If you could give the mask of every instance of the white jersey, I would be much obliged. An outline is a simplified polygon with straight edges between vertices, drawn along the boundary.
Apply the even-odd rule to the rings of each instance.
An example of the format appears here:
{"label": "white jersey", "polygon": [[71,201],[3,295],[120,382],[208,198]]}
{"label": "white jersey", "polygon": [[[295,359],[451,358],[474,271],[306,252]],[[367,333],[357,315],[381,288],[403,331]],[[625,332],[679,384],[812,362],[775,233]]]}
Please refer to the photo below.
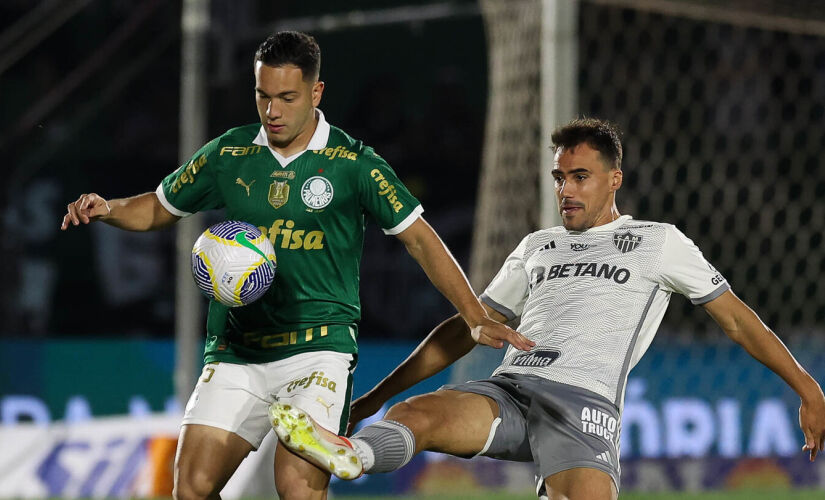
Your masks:
{"label": "white jersey", "polygon": [[569,231],[560,226],[531,233],[522,240],[482,295],[484,302],[510,319],[521,317],[520,332],[537,344],[528,354],[509,346],[502,363],[493,373],[513,373],[535,375],[554,381],[586,389],[602,396],[621,408],[628,373],[649,347],[668,305],[671,293],[676,292],[686,296],[695,304],[703,304],[716,298],[730,288],[727,282],[705,259],[693,242],[671,224],[634,220],[629,216],[621,216],[616,221],[581,232]]}

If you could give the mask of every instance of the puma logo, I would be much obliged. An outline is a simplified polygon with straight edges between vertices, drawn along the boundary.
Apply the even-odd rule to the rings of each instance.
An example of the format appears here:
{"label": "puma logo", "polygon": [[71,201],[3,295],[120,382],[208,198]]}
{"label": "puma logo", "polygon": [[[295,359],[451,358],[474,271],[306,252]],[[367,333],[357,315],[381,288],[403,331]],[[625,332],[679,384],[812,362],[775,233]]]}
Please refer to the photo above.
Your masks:
{"label": "puma logo", "polygon": [[236,184],[243,186],[246,190],[247,197],[248,196],[250,196],[250,189],[253,184],[254,184],[255,180],[254,178],[248,185],[239,177],[236,180]]}
{"label": "puma logo", "polygon": [[326,410],[327,412],[327,416],[330,417],[330,408],[335,405],[333,404],[335,403],[329,404],[327,404],[325,400],[319,396],[315,400],[322,405]]}

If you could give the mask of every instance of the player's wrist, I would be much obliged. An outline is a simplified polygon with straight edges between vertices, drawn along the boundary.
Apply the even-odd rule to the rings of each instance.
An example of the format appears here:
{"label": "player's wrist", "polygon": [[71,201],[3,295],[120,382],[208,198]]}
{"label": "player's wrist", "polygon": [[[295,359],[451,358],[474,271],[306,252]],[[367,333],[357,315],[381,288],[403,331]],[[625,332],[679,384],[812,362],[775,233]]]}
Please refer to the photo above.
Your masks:
{"label": "player's wrist", "polygon": [[825,396],[820,385],[810,374],[803,370],[802,371],[802,377],[800,381],[791,381],[789,384],[799,396],[802,404],[806,405],[810,404],[817,405],[825,404]]}
{"label": "player's wrist", "polygon": [[815,380],[811,379],[812,383],[806,384],[806,386],[803,390],[799,392],[800,399],[802,404],[825,405],[825,396],[820,386]]}
{"label": "player's wrist", "polygon": [[465,311],[461,312],[461,317],[471,329],[481,326],[485,323],[490,320],[490,319],[480,302],[476,301],[477,302],[470,307],[465,309]]}
{"label": "player's wrist", "polygon": [[461,315],[467,325],[469,326],[471,330],[479,327],[484,325],[485,319],[489,319],[485,316],[476,316],[468,317],[470,316]]}
{"label": "player's wrist", "polygon": [[110,217],[112,213],[112,209],[110,204],[108,200],[103,199],[103,202],[106,208],[106,213],[98,217],[100,220],[104,220]]}

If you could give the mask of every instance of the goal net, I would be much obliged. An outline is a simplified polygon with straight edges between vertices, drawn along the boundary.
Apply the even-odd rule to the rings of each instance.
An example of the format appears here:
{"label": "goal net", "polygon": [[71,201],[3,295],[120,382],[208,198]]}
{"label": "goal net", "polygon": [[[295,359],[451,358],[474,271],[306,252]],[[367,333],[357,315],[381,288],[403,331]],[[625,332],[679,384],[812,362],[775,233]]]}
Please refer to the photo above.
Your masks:
{"label": "goal net", "polygon": [[[697,1],[625,2],[603,1],[581,2],[579,26],[579,107],[581,113],[609,118],[623,129],[625,184],[619,195],[620,210],[642,218],[674,223],[703,250],[707,258],[727,277],[734,290],[779,332],[800,331],[825,321],[825,288],[819,278],[825,270],[825,246],[821,243],[825,216],[825,170],[820,166],[825,130],[825,9],[814,9],[815,2],[789,1]],[[665,330],[681,330],[692,335],[714,327],[703,312],[684,299],[673,303],[664,323]],[[626,8],[624,4],[644,5],[645,9]]]}
{"label": "goal net", "polygon": [[[803,332],[825,321],[825,287],[820,278],[825,272],[825,169],[821,168],[825,127],[825,9],[813,1],[580,0],[577,18],[576,115],[610,119],[623,131],[625,182],[618,196],[619,211],[640,218],[674,223],[699,245],[707,257],[729,280],[734,290],[780,333]],[[542,10],[549,0],[481,0],[488,40],[489,80],[488,114],[470,271],[474,289],[482,290],[523,235],[539,228],[538,205],[554,193],[539,190],[541,165],[542,119],[540,111],[542,60]],[[716,330],[705,314],[687,301],[675,299],[664,321],[662,334],[693,336]],[[485,367],[475,358],[459,366],[454,378],[486,376],[500,357],[488,353]]]}

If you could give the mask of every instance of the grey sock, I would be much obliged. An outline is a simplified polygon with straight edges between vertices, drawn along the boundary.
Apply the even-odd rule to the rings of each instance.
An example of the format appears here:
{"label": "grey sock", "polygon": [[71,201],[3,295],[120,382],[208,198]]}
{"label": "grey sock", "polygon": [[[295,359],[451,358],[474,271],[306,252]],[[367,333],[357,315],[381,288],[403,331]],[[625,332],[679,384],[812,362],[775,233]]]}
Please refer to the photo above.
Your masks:
{"label": "grey sock", "polygon": [[411,430],[399,422],[388,420],[382,420],[365,427],[353,436],[351,440],[356,450],[361,456],[365,472],[370,473],[390,472],[398,469],[409,462],[415,453],[415,438]]}

